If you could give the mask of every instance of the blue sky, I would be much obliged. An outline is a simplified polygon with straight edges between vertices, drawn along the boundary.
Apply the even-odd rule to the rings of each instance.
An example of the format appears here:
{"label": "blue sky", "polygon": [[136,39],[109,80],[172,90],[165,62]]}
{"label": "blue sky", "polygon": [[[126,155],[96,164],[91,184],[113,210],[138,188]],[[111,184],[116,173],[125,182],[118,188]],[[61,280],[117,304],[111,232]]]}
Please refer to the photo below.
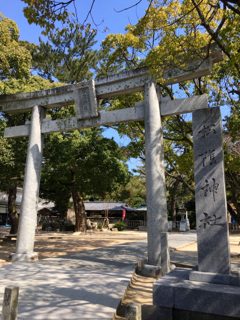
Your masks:
{"label": "blue sky", "polygon": [[[143,16],[144,12],[148,5],[148,1],[144,0],[134,8],[118,13],[114,10],[120,10],[128,7],[138,2],[137,0],[95,0],[95,2],[92,13],[94,19],[97,24],[101,23],[97,37],[99,45],[108,33],[123,33],[126,25],[130,23],[135,24],[139,17]],[[8,17],[16,22],[20,30],[20,39],[29,41],[30,42],[38,43],[38,38],[41,34],[41,28],[33,24],[29,25],[22,11],[25,5],[21,0],[5,0],[0,2],[0,11],[4,16]],[[85,19],[89,10],[92,1],[76,0],[76,7],[79,21],[83,22]],[[106,26],[109,30],[106,32],[101,32]],[[91,22],[90,18],[87,22]]]}

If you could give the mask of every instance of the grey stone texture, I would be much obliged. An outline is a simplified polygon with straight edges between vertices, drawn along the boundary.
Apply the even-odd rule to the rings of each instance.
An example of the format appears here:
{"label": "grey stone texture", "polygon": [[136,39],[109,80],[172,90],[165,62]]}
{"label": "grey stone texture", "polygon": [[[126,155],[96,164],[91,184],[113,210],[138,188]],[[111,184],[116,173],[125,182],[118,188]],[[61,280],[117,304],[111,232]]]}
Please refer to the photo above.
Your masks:
{"label": "grey stone texture", "polygon": [[222,274],[213,273],[197,271],[191,271],[189,275],[189,280],[194,281],[202,282],[206,282],[218,284],[222,284],[239,286],[240,284],[239,277],[237,276]]}
{"label": "grey stone texture", "polygon": [[206,283],[188,280],[190,271],[186,269],[177,268],[153,284],[153,303],[160,307],[176,309],[198,312],[206,314],[217,315],[236,318],[240,316],[240,307],[239,300],[240,294],[239,287],[227,285],[219,284]]}
{"label": "grey stone texture", "polygon": [[[137,102],[134,107],[130,108],[111,111],[99,113],[98,118],[95,118],[79,120],[75,117],[66,119],[56,120],[52,121],[49,117],[42,120],[41,131],[43,134],[47,134],[57,132],[62,132],[68,130],[68,131],[92,127],[110,125],[117,123],[121,123],[133,121],[137,121],[144,120],[144,102]],[[208,107],[207,95],[203,95],[184,99],[174,100],[161,100],[160,103],[161,116],[174,115],[176,114],[192,112],[194,110]],[[4,133],[4,137],[7,138],[21,137],[28,136],[30,131],[30,121],[27,121],[25,125],[14,127],[9,127],[5,128]]]}
{"label": "grey stone texture", "polygon": [[148,264],[143,264],[142,267],[142,275],[148,277],[156,278],[157,279],[161,277],[161,266],[156,266]]}
{"label": "grey stone texture", "polygon": [[153,284],[153,304],[157,306],[162,306],[164,307],[173,308],[175,304],[174,290],[174,286],[183,279],[187,279],[189,274],[189,270],[182,268],[175,268],[175,269],[171,271],[166,275]]}
{"label": "grey stone texture", "polygon": [[130,303],[126,305],[125,314],[125,319],[128,320],[142,320],[141,305],[142,304],[136,303]]}
{"label": "grey stone texture", "polygon": [[39,106],[35,106],[32,110],[32,117],[30,127],[30,133],[28,145],[28,149],[26,165],[25,171],[23,191],[20,215],[18,234],[16,246],[16,253],[20,255],[22,260],[22,255],[27,255],[33,253],[35,233],[35,229],[37,218],[37,208],[39,191],[41,171],[42,160],[43,146],[43,137],[44,137],[41,133],[41,121],[45,115],[45,108]]}
{"label": "grey stone texture", "polygon": [[73,89],[74,95],[75,106],[77,118],[78,120],[91,118],[96,117],[98,117],[98,106],[95,89],[95,84],[94,80],[91,80],[83,82],[74,85]]}
{"label": "grey stone texture", "polygon": [[196,207],[196,218],[198,246],[198,271],[222,274],[230,274],[230,261],[229,238],[229,234],[227,218],[227,211],[223,153],[222,140],[222,126],[220,109],[216,107],[212,108],[199,110],[193,112],[193,136],[194,158],[195,191]]}
{"label": "grey stone texture", "polygon": [[[34,105],[41,105],[47,108],[54,108],[62,106],[70,105],[75,103],[74,94],[74,88],[80,84],[75,84],[51,89],[43,90],[30,93],[24,93],[8,96],[0,97],[1,104],[5,112],[12,113],[16,113],[30,111]],[[101,99],[111,97],[142,91],[144,88],[145,83],[149,82],[151,78],[146,67],[124,72],[115,75],[97,79],[95,81],[95,86],[97,99]]]}
{"label": "grey stone texture", "polygon": [[168,238],[169,238],[168,232],[164,232],[160,234],[161,244],[161,276],[163,276],[167,274],[170,270],[170,254]]}
{"label": "grey stone texture", "polygon": [[[69,85],[45,90],[28,93],[24,93],[13,95],[0,97],[0,101],[4,111],[6,112],[13,113],[31,111],[31,108],[35,105],[41,105],[47,108],[52,108],[74,104],[74,97],[73,90],[75,85]],[[148,73],[148,69],[146,67],[133,70],[125,71],[121,73],[103,78],[95,79],[96,93],[98,99],[111,97],[142,91],[145,84],[151,81],[151,78]],[[204,61],[201,60],[189,61],[185,69],[184,68],[180,69],[175,66],[168,69],[164,70],[162,77],[166,80],[164,85],[167,85],[184,81],[210,74],[212,69],[213,64],[223,60],[224,58],[222,51],[215,47],[210,54],[209,58]]]}
{"label": "grey stone texture", "polygon": [[158,98],[154,82],[150,83],[145,86],[145,143],[146,165],[146,184],[147,196],[148,218],[148,262],[150,265],[161,266],[161,232],[168,232],[166,199],[165,178],[164,159],[163,136],[160,112]]}
{"label": "grey stone texture", "polygon": [[11,253],[9,256],[9,260],[13,262],[18,261],[34,261],[38,260],[38,254],[37,252],[34,252],[30,253]]}
{"label": "grey stone texture", "polygon": [[19,287],[16,287],[10,286],[5,288],[3,300],[2,311],[1,320],[17,320],[18,307],[18,303]]}
{"label": "grey stone texture", "polygon": [[160,101],[161,105],[161,116],[178,115],[178,114],[189,113],[193,112],[194,110],[208,108],[208,97],[205,93],[204,95],[187,98],[174,100],[164,100],[164,98],[163,97]]}

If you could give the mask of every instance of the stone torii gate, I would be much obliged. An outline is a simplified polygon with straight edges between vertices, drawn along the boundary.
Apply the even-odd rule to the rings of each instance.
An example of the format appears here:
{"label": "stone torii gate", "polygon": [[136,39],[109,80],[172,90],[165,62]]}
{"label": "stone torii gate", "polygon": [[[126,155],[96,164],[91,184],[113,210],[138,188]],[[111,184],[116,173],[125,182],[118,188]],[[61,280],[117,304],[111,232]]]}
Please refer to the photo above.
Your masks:
{"label": "stone torii gate", "polygon": [[[44,134],[56,132],[61,132],[97,126],[102,126],[132,121],[145,120],[146,175],[148,219],[148,264],[154,266],[161,266],[161,273],[166,274],[169,270],[170,265],[169,256],[166,196],[165,185],[163,139],[161,116],[166,116],[192,112],[198,109],[208,108],[207,95],[171,101],[161,98],[156,86],[148,72],[147,68],[141,68],[103,78],[41,91],[5,96],[0,96],[0,102],[4,112],[17,113],[31,111],[32,115],[31,121],[27,121],[25,125],[5,128],[4,137],[9,138],[29,136],[29,140],[20,217],[19,227],[15,253],[10,254],[12,261],[21,260],[25,261],[37,259],[38,254],[34,250],[35,229],[37,212],[37,201],[39,192]],[[218,50],[210,54],[209,58],[202,62],[196,61],[189,63],[186,69],[180,71],[174,68],[166,70],[163,75],[166,80],[165,86],[211,74],[213,64],[223,60],[222,51]],[[98,106],[99,99],[134,93],[144,90],[144,102],[139,102],[132,108],[99,113]],[[52,121],[50,118],[45,118],[46,109],[69,105],[75,104],[77,117]]]}

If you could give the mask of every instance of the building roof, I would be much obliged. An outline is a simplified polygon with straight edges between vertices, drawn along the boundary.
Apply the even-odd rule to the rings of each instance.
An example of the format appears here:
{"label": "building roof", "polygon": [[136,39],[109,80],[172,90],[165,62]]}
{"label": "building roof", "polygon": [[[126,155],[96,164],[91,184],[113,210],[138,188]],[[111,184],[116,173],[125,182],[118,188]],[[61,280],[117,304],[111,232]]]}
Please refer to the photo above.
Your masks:
{"label": "building roof", "polygon": [[136,209],[136,211],[147,211],[147,207],[146,204],[141,204],[139,208]]}
{"label": "building roof", "polygon": [[52,209],[55,205],[54,202],[47,202],[47,200],[39,198],[38,200],[38,204],[37,211],[41,211],[39,210],[46,208],[52,210]]}
{"label": "building roof", "polygon": [[[44,199],[38,198],[38,204],[37,211],[38,211],[44,208],[52,209],[55,205],[53,202],[48,202],[48,201]],[[5,206],[7,206],[8,202],[8,196],[7,192],[0,191],[0,205]],[[20,206],[21,205],[22,197],[22,188],[17,187],[17,191],[16,198],[15,202],[16,206]]]}
{"label": "building roof", "polygon": [[86,212],[87,211],[107,211],[107,210],[111,211],[116,210],[116,211],[126,209],[126,211],[136,211],[136,209],[127,205],[127,203],[119,202],[96,202],[92,201],[90,202],[84,202]]}

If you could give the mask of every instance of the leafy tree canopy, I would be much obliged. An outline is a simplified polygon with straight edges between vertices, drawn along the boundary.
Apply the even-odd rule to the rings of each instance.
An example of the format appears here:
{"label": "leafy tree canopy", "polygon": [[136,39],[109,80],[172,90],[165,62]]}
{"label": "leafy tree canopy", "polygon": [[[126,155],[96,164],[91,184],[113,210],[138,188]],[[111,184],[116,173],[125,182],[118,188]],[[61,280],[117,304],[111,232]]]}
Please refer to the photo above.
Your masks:
{"label": "leafy tree canopy", "polygon": [[14,78],[19,79],[24,77],[28,78],[30,75],[29,69],[31,65],[31,55],[29,51],[19,42],[19,30],[15,22],[11,19],[4,17],[0,12],[0,93],[4,91],[3,80]]}
{"label": "leafy tree canopy", "polygon": [[33,69],[37,71],[39,75],[53,82],[56,78],[63,83],[71,84],[85,80],[90,80],[93,76],[93,71],[97,69],[98,55],[97,50],[93,50],[93,46],[97,42],[95,39],[97,32],[92,29],[88,31],[81,31],[77,25],[75,25],[67,30],[62,30],[61,33],[56,31],[56,29],[49,34],[49,39],[46,43],[39,39],[39,46],[32,47],[28,48],[32,51],[32,60]]}

